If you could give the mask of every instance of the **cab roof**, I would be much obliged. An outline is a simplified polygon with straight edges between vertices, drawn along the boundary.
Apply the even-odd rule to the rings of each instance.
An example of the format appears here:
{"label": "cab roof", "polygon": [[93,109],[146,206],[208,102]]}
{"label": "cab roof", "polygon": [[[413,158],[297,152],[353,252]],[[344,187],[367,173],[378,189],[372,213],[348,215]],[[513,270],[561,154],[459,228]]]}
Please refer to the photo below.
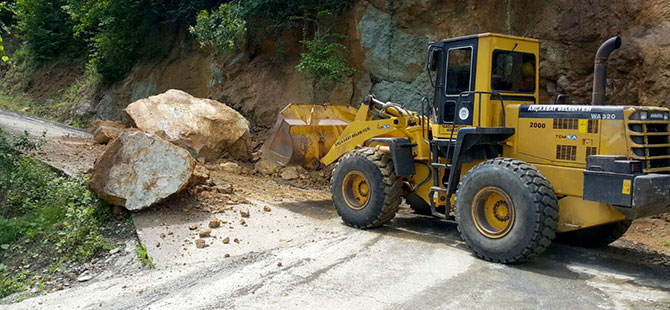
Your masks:
{"label": "cab roof", "polygon": [[517,36],[509,35],[494,33],[486,32],[488,33],[484,33],[464,36],[446,39],[439,41],[440,42],[450,42],[463,40],[480,38],[493,37],[523,41],[531,42],[535,43],[539,43],[538,39],[529,38]]}

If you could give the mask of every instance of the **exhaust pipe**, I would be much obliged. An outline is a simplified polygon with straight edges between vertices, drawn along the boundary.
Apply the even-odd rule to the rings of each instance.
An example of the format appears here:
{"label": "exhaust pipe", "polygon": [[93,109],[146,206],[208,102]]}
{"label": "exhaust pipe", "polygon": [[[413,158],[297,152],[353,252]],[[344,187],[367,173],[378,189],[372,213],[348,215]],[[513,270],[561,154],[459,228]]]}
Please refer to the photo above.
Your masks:
{"label": "exhaust pipe", "polygon": [[607,61],[611,53],[615,50],[621,47],[622,42],[621,37],[616,36],[609,39],[602,44],[598,50],[595,57],[593,89],[592,100],[592,105],[601,105],[605,103],[607,79]]}

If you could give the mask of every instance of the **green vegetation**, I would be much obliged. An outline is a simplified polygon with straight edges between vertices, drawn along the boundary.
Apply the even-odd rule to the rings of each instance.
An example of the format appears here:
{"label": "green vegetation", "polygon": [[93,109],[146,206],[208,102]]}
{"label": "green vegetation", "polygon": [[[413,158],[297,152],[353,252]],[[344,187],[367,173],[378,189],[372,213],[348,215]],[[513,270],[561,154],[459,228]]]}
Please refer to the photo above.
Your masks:
{"label": "green vegetation", "polygon": [[201,11],[197,16],[196,21],[196,25],[189,28],[190,32],[196,36],[201,43],[201,47],[207,47],[214,48],[219,52],[230,53],[235,52],[243,47],[247,33],[246,22],[240,16],[240,11],[238,6],[234,6],[227,4],[223,4],[217,9],[212,11],[211,13],[205,10]]}
{"label": "green vegetation", "polygon": [[149,257],[148,254],[146,246],[141,244],[140,242],[136,242],[136,244],[135,251],[137,256],[137,260],[144,266],[151,267],[149,268],[154,268],[155,266],[153,262],[152,258]]}
{"label": "green vegetation", "polygon": [[356,70],[348,66],[346,59],[339,54],[345,50],[345,46],[339,43],[332,42],[327,38],[316,38],[312,40],[301,41],[306,46],[307,52],[301,54],[301,60],[295,70],[307,74],[307,77],[312,80],[314,86],[323,85],[328,82],[340,83],[344,81],[344,75],[355,73]]}
{"label": "green vegetation", "polygon": [[670,240],[666,240],[662,242],[662,246],[666,247],[670,247]]}
{"label": "green vegetation", "polygon": [[341,38],[333,32],[334,25],[343,11],[351,5],[352,0],[301,0],[295,1],[273,0],[222,1],[208,0],[120,0],[114,1],[92,0],[0,0],[0,36],[14,30],[12,35],[23,41],[28,57],[38,65],[61,58],[74,59],[88,58],[94,69],[107,83],[123,79],[137,61],[144,57],[156,57],[156,48],[150,45],[159,43],[145,40],[150,34],[157,35],[163,30],[174,31],[190,29],[203,46],[214,48],[221,52],[233,52],[241,49],[248,38],[259,41],[265,38],[274,38],[281,54],[283,44],[282,32],[291,29],[302,32],[302,41],[305,51],[302,55],[303,61],[299,69],[304,72],[318,84],[320,80],[340,82],[343,74],[353,72],[342,56],[343,46],[336,41]]}
{"label": "green vegetation", "polygon": [[22,156],[20,150],[36,150],[40,145],[30,139],[27,134],[15,139],[10,138],[0,129],[0,213],[0,253],[2,280],[0,280],[0,297],[22,290],[27,286],[43,285],[27,268],[18,268],[27,265],[38,267],[56,265],[68,261],[88,261],[99,251],[111,249],[109,242],[102,236],[100,227],[112,217],[108,206],[88,191],[84,182],[60,176],[47,166],[36,160]]}

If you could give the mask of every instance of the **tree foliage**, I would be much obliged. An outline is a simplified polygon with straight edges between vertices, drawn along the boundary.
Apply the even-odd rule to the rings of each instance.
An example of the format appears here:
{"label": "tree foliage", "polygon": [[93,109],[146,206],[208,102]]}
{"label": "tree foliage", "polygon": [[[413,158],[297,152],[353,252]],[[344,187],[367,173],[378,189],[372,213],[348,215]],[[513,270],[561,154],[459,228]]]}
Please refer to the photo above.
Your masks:
{"label": "tree foliage", "polygon": [[57,58],[63,55],[75,55],[81,53],[83,46],[83,42],[74,38],[74,23],[63,9],[63,6],[67,4],[65,0],[16,0],[16,6],[17,28],[18,26],[20,36],[26,43],[27,48],[31,55],[36,61],[40,62],[51,59]]}
{"label": "tree foliage", "polygon": [[196,25],[190,27],[190,32],[196,36],[200,42],[202,47],[209,47],[214,48],[219,52],[225,52],[230,53],[239,50],[244,44],[247,32],[246,21],[241,18],[239,7],[228,4],[222,4],[218,9],[211,12],[204,10],[197,15],[196,21]]}

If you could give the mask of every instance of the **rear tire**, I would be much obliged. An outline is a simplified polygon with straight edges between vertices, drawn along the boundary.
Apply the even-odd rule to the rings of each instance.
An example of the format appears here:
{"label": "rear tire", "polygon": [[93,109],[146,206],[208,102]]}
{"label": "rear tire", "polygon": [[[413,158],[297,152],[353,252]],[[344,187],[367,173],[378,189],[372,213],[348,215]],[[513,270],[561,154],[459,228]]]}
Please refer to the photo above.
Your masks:
{"label": "rear tire", "polygon": [[555,236],[558,219],[558,205],[555,193],[547,179],[534,167],[522,161],[506,158],[496,158],[479,164],[469,171],[460,183],[455,197],[456,219],[461,236],[477,256],[489,261],[504,263],[515,263],[525,261],[544,252],[550,245]]}
{"label": "rear tire", "polygon": [[331,181],[331,191],[336,210],[344,222],[350,226],[363,229],[379,227],[389,222],[395,217],[402,199],[401,181],[396,176],[391,158],[384,153],[374,148],[362,148],[348,153],[339,160],[334,169]]}
{"label": "rear tire", "polygon": [[631,219],[618,222],[596,226],[584,229],[568,232],[558,234],[557,241],[567,244],[589,248],[599,248],[606,247],[613,242],[617,240],[624,235],[632,223]]}

